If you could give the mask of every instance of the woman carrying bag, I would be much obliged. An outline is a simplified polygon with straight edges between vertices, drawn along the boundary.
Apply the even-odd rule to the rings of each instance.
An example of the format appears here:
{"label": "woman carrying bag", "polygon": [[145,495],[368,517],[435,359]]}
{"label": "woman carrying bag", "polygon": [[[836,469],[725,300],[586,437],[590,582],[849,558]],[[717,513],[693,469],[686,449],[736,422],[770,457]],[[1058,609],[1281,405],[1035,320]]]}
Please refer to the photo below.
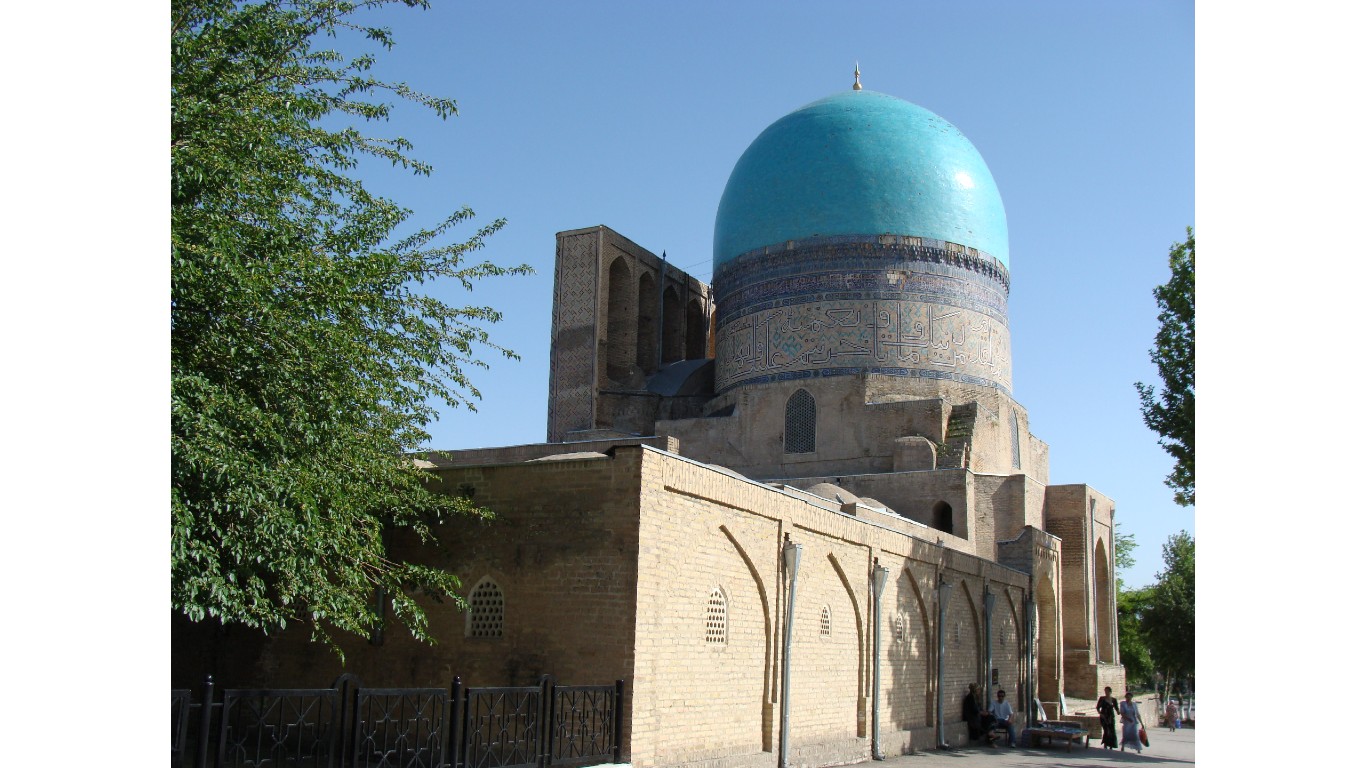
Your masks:
{"label": "woman carrying bag", "polygon": [[1126,691],[1124,701],[1119,703],[1119,712],[1122,723],[1122,736],[1120,748],[1122,753],[1126,746],[1133,746],[1136,752],[1141,754],[1144,745],[1140,736],[1142,725],[1137,705],[1133,701],[1133,695],[1131,691]]}

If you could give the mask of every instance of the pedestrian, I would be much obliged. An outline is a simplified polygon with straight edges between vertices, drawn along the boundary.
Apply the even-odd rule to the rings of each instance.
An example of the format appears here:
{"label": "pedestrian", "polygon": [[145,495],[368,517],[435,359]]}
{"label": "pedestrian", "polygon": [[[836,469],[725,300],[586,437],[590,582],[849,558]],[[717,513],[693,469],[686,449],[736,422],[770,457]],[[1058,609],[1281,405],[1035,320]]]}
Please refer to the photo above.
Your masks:
{"label": "pedestrian", "polygon": [[1175,731],[1180,725],[1180,709],[1178,701],[1174,696],[1168,699],[1165,709],[1165,715],[1169,731]]}
{"label": "pedestrian", "polygon": [[997,691],[997,699],[990,707],[994,728],[1003,728],[1007,731],[1008,739],[1008,746],[1015,747],[1016,743],[1015,732],[1011,720],[1014,713],[1010,703],[1006,699],[1006,692],[1002,689]]}
{"label": "pedestrian", "polygon": [[969,684],[968,692],[962,701],[962,719],[968,723],[969,740],[974,741],[984,737],[982,709],[978,697],[979,685],[975,682]]}
{"label": "pedestrian", "polygon": [[1124,701],[1120,702],[1118,709],[1122,724],[1122,735],[1120,749],[1122,753],[1126,746],[1133,746],[1136,752],[1141,754],[1142,748],[1139,733],[1141,722],[1137,705],[1133,701],[1133,695],[1131,691],[1126,691]]}
{"label": "pedestrian", "polygon": [[1115,729],[1115,717],[1118,707],[1118,701],[1113,697],[1111,687],[1105,686],[1104,695],[1098,699],[1096,707],[1102,725],[1102,744],[1107,749],[1115,749],[1118,745]]}

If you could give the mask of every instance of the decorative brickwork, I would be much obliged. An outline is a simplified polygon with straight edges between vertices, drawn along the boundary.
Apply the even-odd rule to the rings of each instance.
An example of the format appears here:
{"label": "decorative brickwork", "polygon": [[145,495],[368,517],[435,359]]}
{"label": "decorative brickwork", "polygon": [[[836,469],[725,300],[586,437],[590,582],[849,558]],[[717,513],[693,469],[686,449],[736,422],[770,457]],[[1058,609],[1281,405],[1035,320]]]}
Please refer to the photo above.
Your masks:
{"label": "decorative brickwork", "polygon": [[1008,289],[1005,272],[993,258],[950,252],[941,247],[909,242],[915,238],[841,236],[804,240],[788,249],[751,252],[721,266],[716,279],[718,337],[716,383],[718,394],[738,385],[802,378],[848,375],[868,371],[897,376],[945,379],[1010,391],[1011,372],[1006,300]]}

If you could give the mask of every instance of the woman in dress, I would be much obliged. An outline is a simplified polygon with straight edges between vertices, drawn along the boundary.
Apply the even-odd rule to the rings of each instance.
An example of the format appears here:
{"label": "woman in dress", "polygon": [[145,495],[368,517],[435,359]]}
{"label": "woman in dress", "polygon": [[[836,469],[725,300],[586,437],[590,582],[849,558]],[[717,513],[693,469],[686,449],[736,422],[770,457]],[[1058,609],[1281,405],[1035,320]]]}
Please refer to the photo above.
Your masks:
{"label": "woman in dress", "polygon": [[1127,690],[1123,701],[1119,703],[1118,709],[1122,723],[1122,738],[1120,748],[1122,753],[1126,746],[1133,746],[1136,752],[1141,754],[1142,746],[1139,736],[1140,719],[1137,705],[1133,701],[1133,693]]}
{"label": "woman in dress", "polygon": [[1096,707],[1101,723],[1103,733],[1102,738],[1103,746],[1107,749],[1115,749],[1118,745],[1115,730],[1115,716],[1118,706],[1118,702],[1112,695],[1112,690],[1108,685],[1104,690],[1104,695],[1098,699]]}

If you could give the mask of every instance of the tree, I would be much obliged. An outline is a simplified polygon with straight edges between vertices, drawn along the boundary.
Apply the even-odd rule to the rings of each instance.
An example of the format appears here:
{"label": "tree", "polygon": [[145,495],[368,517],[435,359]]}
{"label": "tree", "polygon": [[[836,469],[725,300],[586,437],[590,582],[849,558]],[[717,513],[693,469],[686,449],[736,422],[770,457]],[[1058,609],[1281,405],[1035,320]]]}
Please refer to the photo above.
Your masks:
{"label": "tree", "polygon": [[1187,227],[1187,241],[1173,244],[1169,254],[1171,276],[1168,283],[1153,289],[1160,311],[1158,316],[1160,327],[1149,355],[1163,383],[1160,395],[1155,395],[1153,386],[1137,382],[1144,424],[1159,435],[1159,443],[1175,460],[1174,468],[1165,483],[1174,490],[1176,502],[1183,506],[1193,506],[1195,498],[1195,330],[1194,277],[1195,243],[1192,228]]}
{"label": "tree", "polygon": [[[1150,588],[1126,589],[1122,577],[1116,576],[1116,598],[1118,641],[1120,658],[1126,669],[1126,679],[1133,681],[1149,680],[1152,676],[1153,663],[1140,626],[1141,617],[1149,599]],[[1134,534],[1119,532],[1120,525],[1116,523],[1115,542],[1115,562],[1116,572],[1135,566],[1134,552],[1138,545]]]}
{"label": "tree", "polygon": [[465,374],[479,346],[513,358],[515,354],[490,343],[485,327],[500,316],[488,307],[453,307],[424,292],[423,285],[440,278],[470,288],[478,278],[530,271],[469,261],[503,220],[484,225],[462,242],[444,242],[450,230],[474,216],[464,208],[438,224],[400,236],[396,230],[412,213],[368,192],[352,174],[360,158],[378,158],[419,175],[431,173],[404,139],[367,137],[355,125],[388,118],[393,98],[422,104],[443,119],[456,113],[456,103],[369,76],[373,54],[349,59],[318,45],[341,34],[363,37],[387,50],[393,43],[389,30],[359,24],[357,15],[396,2],[425,7],[421,0],[266,0],[172,0],[171,158],[172,362],[172,607],[192,620],[215,619],[271,631],[295,620],[310,625],[314,638],[332,642],[331,630],[365,635],[382,620],[371,604],[378,590],[390,597],[397,618],[420,638],[429,639],[417,595],[457,598],[455,577],[434,568],[387,557],[384,531],[404,528],[429,541],[432,523],[450,515],[486,514],[461,497],[433,493],[414,454],[425,442],[438,405],[472,407],[479,394]]}
{"label": "tree", "polygon": [[1164,678],[1169,681],[1182,679],[1195,673],[1195,541],[1188,533],[1182,531],[1169,537],[1163,548],[1164,570],[1158,574],[1140,618],[1142,631],[1156,668],[1164,672]]}

